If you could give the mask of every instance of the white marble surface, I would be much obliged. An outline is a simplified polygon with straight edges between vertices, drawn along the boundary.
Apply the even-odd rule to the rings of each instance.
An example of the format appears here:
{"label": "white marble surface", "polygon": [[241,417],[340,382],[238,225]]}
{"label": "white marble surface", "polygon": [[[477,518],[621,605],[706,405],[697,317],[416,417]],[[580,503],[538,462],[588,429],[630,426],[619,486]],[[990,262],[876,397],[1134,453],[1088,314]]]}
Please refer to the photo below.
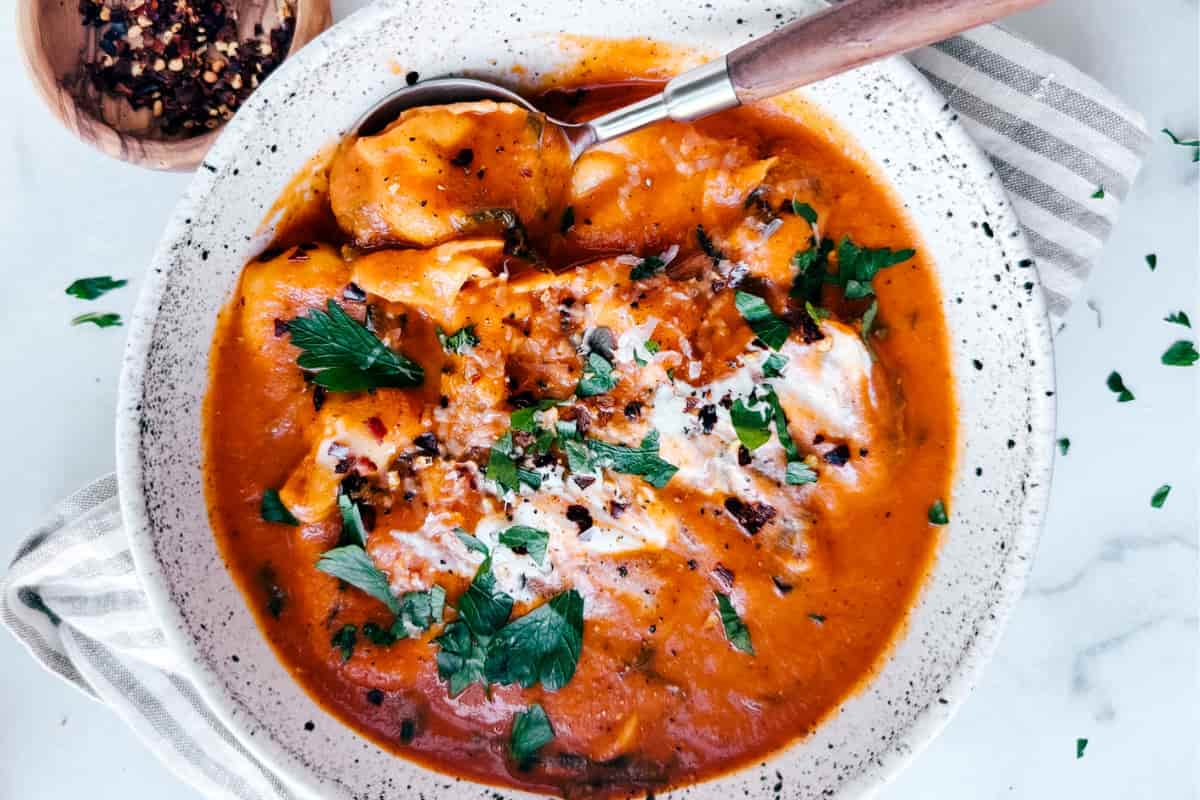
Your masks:
{"label": "white marble surface", "polygon": [[[1183,151],[1158,138],[1099,267],[1056,341],[1060,434],[1072,440],[1070,453],[1058,463],[1049,518],[1028,590],[982,682],[947,729],[882,796],[888,798],[1189,798],[1197,796],[1197,501],[1200,368],[1166,368],[1158,362],[1163,349],[1188,332],[1160,321],[1170,311],[1184,309],[1200,324],[1197,284],[1200,248],[1197,168]],[[0,463],[0,497],[10,516],[0,542],[4,561],[53,501],[113,467],[113,414],[123,330],[68,327],[68,318],[91,307],[128,314],[159,231],[188,177],[142,171],[102,157],[65,134],[35,97],[16,54],[13,0],[0,0],[0,240],[5,288],[0,295],[0,418],[10,420],[0,438],[8,457]],[[37,668],[10,636],[0,634],[0,800],[179,798],[196,796],[158,764],[113,714]],[[1059,0],[1011,21],[1011,27],[1100,79],[1144,114],[1150,128],[1197,132],[1199,14],[1196,0]],[[62,290],[74,277],[107,273],[130,279],[130,287],[90,305],[71,299]],[[1105,375],[1119,368],[1138,399],[1119,406],[1104,385]],[[1151,509],[1149,495],[1163,482],[1175,487],[1163,510]],[[1084,759],[1075,759],[1075,738],[1091,740]],[[1159,267],[1151,274],[1142,258],[1156,251]],[[353,4],[334,3],[339,17]]]}

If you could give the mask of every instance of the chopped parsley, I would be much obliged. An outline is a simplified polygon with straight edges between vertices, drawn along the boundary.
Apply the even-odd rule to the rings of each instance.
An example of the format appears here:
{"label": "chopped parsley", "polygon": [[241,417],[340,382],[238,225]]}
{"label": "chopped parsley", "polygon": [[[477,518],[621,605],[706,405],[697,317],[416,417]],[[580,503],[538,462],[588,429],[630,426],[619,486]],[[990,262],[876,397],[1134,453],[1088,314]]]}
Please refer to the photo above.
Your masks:
{"label": "chopped parsley", "polygon": [[792,297],[815,303],[819,303],[822,289],[827,280],[828,257],[834,247],[834,242],[826,237],[818,244],[810,238],[810,245],[807,249],[798,251],[792,257],[791,263],[797,270],[790,293]]}
{"label": "chopped parsley", "polygon": [[347,314],[334,300],[330,299],[325,312],[312,308],[306,316],[291,320],[287,326],[293,344],[303,351],[296,362],[301,369],[314,372],[313,381],[329,391],[363,391],[382,387],[405,388],[422,385],[425,373],[420,365],[391,350],[374,334]]}
{"label": "chopped parsley", "polygon": [[1064,437],[1057,440],[1057,443],[1060,453],[1064,456],[1068,454],[1070,448],[1071,442],[1069,438]]}
{"label": "chopped parsley", "polygon": [[874,292],[871,283],[874,278],[882,269],[902,263],[915,256],[915,250],[909,249],[894,251],[889,248],[868,248],[858,246],[847,237],[843,237],[837,248],[838,270],[828,278],[842,288],[847,300],[861,299],[872,296]]}
{"label": "chopped parsley", "polygon": [[508,621],[514,602],[512,597],[496,588],[495,577],[491,569],[491,556],[482,562],[466,592],[458,598],[458,615],[475,636],[492,636]]}
{"label": "chopped parsley", "polygon": [[773,353],[763,362],[762,369],[764,377],[773,378],[782,377],[788,362],[786,358],[778,353]]}
{"label": "chopped parsley", "polygon": [[1168,484],[1164,484],[1154,491],[1151,500],[1151,505],[1153,508],[1160,509],[1164,506],[1172,487]]}
{"label": "chopped parsley", "polygon": [[535,703],[525,711],[519,711],[514,714],[509,744],[509,750],[513,759],[521,769],[527,768],[539,750],[556,737],[547,714],[541,706]]}
{"label": "chopped parsley", "polygon": [[[740,398],[735,401],[730,409],[731,422],[739,440],[746,448],[752,451],[763,445],[769,440],[771,431],[770,424],[772,413],[771,407],[765,404],[749,406],[746,401]],[[753,392],[750,397],[751,403],[755,400]]]}
{"label": "chopped parsley", "polygon": [[832,314],[829,310],[819,306],[815,306],[811,301],[805,301],[805,310],[814,323],[818,325],[825,320],[829,318]]}
{"label": "chopped parsley", "polygon": [[494,481],[505,491],[518,492],[521,484],[525,484],[534,489],[540,488],[541,476],[535,471],[519,467],[513,456],[512,432],[508,431],[490,447],[488,462],[485,469],[485,477]]}
{"label": "chopped parsley", "polygon": [[1076,757],[1077,760],[1083,758],[1089,741],[1087,738],[1077,738],[1075,747]]}
{"label": "chopped parsley", "polygon": [[1164,365],[1185,367],[1194,365],[1200,358],[1194,343],[1187,340],[1178,340],[1167,349],[1161,357],[1161,361]]}
{"label": "chopped parsley", "polygon": [[773,350],[778,351],[787,340],[790,330],[785,321],[777,317],[763,298],[738,289],[735,294],[735,304],[738,310],[759,339]]}
{"label": "chopped parsley", "polygon": [[817,224],[818,217],[817,213],[813,207],[807,203],[799,202],[793,197],[790,202],[792,213],[802,218],[812,226]]}
{"label": "chopped parsley", "polygon": [[106,313],[90,312],[73,317],[70,322],[71,325],[79,325],[85,323],[91,323],[100,328],[116,327],[122,325],[122,321],[120,315],[116,313]]}
{"label": "chopped parsley", "polygon": [[737,612],[728,596],[718,592],[714,592],[717,601],[719,616],[727,639],[734,648],[740,651],[751,655],[755,654],[749,630]]}
{"label": "chopped parsley", "polygon": [[469,551],[473,551],[482,554],[485,558],[491,554],[488,548],[481,540],[459,527],[455,527],[454,532],[458,539],[466,546]]}
{"label": "chopped parsley", "polygon": [[1169,314],[1163,321],[1170,323],[1179,325],[1190,328],[1192,327],[1188,315],[1183,310]]}
{"label": "chopped parsley", "polygon": [[455,333],[450,335],[445,334],[439,326],[437,330],[437,336],[443,348],[447,353],[456,354],[462,354],[469,351],[480,343],[473,324],[468,324]]}
{"label": "chopped parsley", "polygon": [[666,262],[661,258],[653,256],[649,256],[642,259],[639,264],[635,265],[631,270],[630,275],[630,280],[642,280],[650,277],[662,271],[666,266]]}
{"label": "chopped parsley", "polygon": [[780,443],[786,454],[789,462],[797,461],[800,457],[798,450],[789,432],[786,415],[778,398],[771,384],[764,384],[759,390],[767,404],[772,409],[774,423]]}
{"label": "chopped parsley", "polygon": [[539,682],[546,691],[556,691],[566,685],[573,676],[581,653],[583,632],[583,597],[571,588],[501,628],[489,643],[485,664],[485,676],[491,683],[516,684],[529,689]]}
{"label": "chopped parsley", "polygon": [[861,323],[861,337],[865,343],[869,344],[869,339],[874,330],[878,312],[878,304],[877,300],[873,300],[871,304],[863,315]]}
{"label": "chopped parsley", "polygon": [[342,519],[342,534],[341,541],[347,544],[353,544],[362,547],[366,546],[367,535],[360,511],[357,505],[347,494],[342,493],[337,496],[337,502]]}
{"label": "chopped parsley", "polygon": [[514,525],[500,533],[498,541],[516,552],[525,552],[539,565],[543,564],[546,556],[549,534],[544,530],[523,525]]}
{"label": "chopped parsley", "polygon": [[1095,192],[1091,196],[1092,199],[1101,199],[1105,198],[1105,190],[1103,185],[1099,185]]}
{"label": "chopped parsley", "polygon": [[790,485],[801,485],[818,482],[818,477],[816,471],[802,461],[794,461],[787,464],[785,478],[785,482]]}
{"label": "chopped parsley", "polygon": [[1155,271],[1157,266],[1157,255],[1153,253],[1145,255],[1145,260],[1148,266],[1151,271]]}
{"label": "chopped parsley", "polygon": [[611,391],[617,383],[617,376],[610,361],[598,352],[592,351],[587,356],[584,362],[582,375],[576,390],[577,396],[582,398],[598,396]]}
{"label": "chopped parsley", "polygon": [[331,638],[330,642],[331,646],[340,649],[343,662],[349,661],[353,654],[357,639],[357,630],[355,625],[344,625],[335,632]]}
{"label": "chopped parsley", "polygon": [[1200,162],[1200,139],[1195,138],[1189,139],[1182,139],[1169,129],[1163,127],[1162,132],[1169,137],[1173,144],[1178,146],[1192,148],[1192,162]]}
{"label": "chopped parsley", "polygon": [[482,641],[474,636],[466,624],[460,621],[455,621],[448,624],[442,634],[433,641],[439,647],[436,659],[439,676],[448,683],[448,690],[451,697],[456,697],[473,683],[484,683],[483,667],[486,656],[485,646],[486,640]]}
{"label": "chopped parsley", "polygon": [[660,352],[660,346],[658,342],[652,339],[645,341],[644,348],[649,354],[654,355]]}
{"label": "chopped parsley", "polygon": [[283,503],[277,489],[267,489],[263,493],[260,505],[260,516],[264,521],[285,524],[291,526],[299,526],[300,522]]}
{"label": "chopped parsley", "polygon": [[[659,457],[659,432],[652,429],[636,448],[595,439],[587,440],[586,445],[590,458],[590,465],[597,467],[607,467],[618,473],[641,476],[648,483],[657,488],[663,488],[679,469]],[[567,454],[570,461],[571,454],[568,450]]]}
{"label": "chopped parsley", "polygon": [[929,523],[934,525],[943,526],[948,524],[948,515],[943,500],[937,499],[930,507],[928,511],[928,519]]}
{"label": "chopped parsley", "polygon": [[385,604],[394,615],[399,616],[402,610],[400,601],[391,591],[388,575],[377,567],[364,548],[358,545],[346,545],[324,552],[317,563],[317,569],[341,580],[357,588]]}
{"label": "chopped parsley", "polygon": [[109,291],[125,286],[128,282],[123,279],[114,280],[111,276],[96,276],[98,277],[81,278],[72,282],[65,290],[67,294],[83,300],[95,300]]}
{"label": "chopped parsley", "polygon": [[1133,401],[1135,398],[1134,394],[1126,387],[1121,376],[1118,372],[1112,371],[1106,380],[1106,384],[1110,391],[1118,395],[1117,400],[1122,403]]}

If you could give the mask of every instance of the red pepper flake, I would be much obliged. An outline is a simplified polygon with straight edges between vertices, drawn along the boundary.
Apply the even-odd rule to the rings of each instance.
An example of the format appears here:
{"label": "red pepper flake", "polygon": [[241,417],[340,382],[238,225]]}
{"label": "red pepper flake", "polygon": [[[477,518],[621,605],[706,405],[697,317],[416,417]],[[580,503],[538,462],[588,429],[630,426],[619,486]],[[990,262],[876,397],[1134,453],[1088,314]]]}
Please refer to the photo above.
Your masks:
{"label": "red pepper flake", "polygon": [[374,416],[365,421],[368,428],[377,441],[382,442],[387,434],[387,428],[379,417]]}
{"label": "red pepper flake", "polygon": [[773,521],[777,514],[776,510],[768,504],[757,502],[747,503],[735,497],[729,497],[724,502],[724,507],[738,522],[749,535],[755,535],[766,525]]}

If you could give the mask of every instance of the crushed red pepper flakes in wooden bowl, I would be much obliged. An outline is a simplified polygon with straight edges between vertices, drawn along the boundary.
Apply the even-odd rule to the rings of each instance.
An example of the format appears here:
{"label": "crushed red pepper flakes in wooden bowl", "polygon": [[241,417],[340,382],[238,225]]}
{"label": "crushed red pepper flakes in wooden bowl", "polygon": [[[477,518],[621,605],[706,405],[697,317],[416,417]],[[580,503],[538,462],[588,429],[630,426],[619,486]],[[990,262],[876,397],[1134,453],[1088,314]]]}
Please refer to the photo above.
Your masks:
{"label": "crushed red pepper flakes in wooden bowl", "polygon": [[20,42],[35,85],[55,115],[81,139],[112,156],[150,168],[184,170],[196,168],[221,128],[272,70],[331,23],[330,0],[139,0],[21,0],[19,15]]}

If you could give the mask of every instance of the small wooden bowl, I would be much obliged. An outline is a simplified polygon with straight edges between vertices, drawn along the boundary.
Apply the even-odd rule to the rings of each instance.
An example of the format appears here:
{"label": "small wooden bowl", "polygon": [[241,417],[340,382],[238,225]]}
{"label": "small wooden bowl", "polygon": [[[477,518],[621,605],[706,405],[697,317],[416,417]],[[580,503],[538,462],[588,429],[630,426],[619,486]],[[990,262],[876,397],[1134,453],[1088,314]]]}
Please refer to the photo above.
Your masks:
{"label": "small wooden bowl", "polygon": [[[80,64],[93,59],[97,52],[95,31],[83,25],[78,0],[19,0],[18,11],[19,38],[26,65],[37,89],[55,116],[82,140],[109,155],[147,168],[184,171],[196,168],[221,129],[221,125],[184,138],[166,138],[154,131],[151,124],[153,117],[149,109],[134,110],[126,101],[105,95],[97,110],[95,92],[79,75]],[[292,39],[285,60],[331,24],[330,0],[288,0],[295,19]],[[244,36],[259,22],[266,31],[276,26],[279,18],[272,0],[227,0],[237,8],[240,33]]]}

